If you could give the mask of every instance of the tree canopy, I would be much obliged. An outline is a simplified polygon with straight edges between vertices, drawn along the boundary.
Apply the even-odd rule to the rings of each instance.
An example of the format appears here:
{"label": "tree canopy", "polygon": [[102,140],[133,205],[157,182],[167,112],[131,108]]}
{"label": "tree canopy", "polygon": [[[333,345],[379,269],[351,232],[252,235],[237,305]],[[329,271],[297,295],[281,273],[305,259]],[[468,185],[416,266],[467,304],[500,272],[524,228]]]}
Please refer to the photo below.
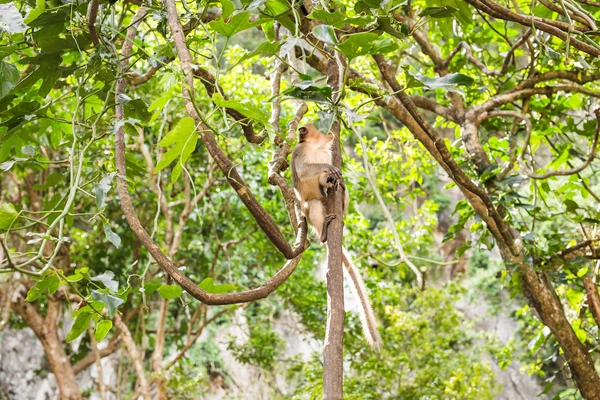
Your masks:
{"label": "tree canopy", "polygon": [[[233,383],[222,354],[262,370],[275,398],[344,398],[394,398],[471,399],[494,398],[501,389],[489,359],[502,370],[515,362],[540,379],[544,396],[596,399],[600,392],[598,263],[600,211],[597,150],[600,131],[598,3],[582,0],[497,2],[493,0],[355,1],[222,0],[218,1],[0,1],[0,330],[30,328],[41,342],[62,399],[80,399],[86,395],[76,376],[94,365],[99,377],[91,388],[106,400],[109,391],[136,398],[193,398]],[[309,231],[291,186],[289,156],[297,140],[297,128],[309,122],[335,136],[334,163],[341,163],[351,210],[329,227],[328,254]],[[366,347],[356,314],[344,309],[341,269],[343,243],[364,276],[378,318],[384,346],[377,352]],[[509,311],[520,325],[513,341],[504,342],[480,329],[457,305],[466,299],[489,304],[486,316]],[[278,325],[283,321],[325,353],[295,354]],[[127,367],[113,386],[103,383],[101,359],[117,352],[127,355],[119,362]],[[244,338],[228,338],[225,350],[217,336],[243,325]],[[341,188],[328,198],[328,206],[341,217]],[[314,276],[325,264],[329,267],[326,282]],[[277,375],[288,383],[284,392],[274,382]]]}

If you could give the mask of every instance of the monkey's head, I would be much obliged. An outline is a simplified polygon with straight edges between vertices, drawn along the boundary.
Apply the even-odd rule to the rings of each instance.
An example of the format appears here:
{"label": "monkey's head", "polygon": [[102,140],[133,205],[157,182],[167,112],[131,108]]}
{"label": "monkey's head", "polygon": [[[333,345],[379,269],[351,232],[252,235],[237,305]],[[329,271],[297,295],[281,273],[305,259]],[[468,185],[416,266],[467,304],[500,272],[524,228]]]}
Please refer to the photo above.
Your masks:
{"label": "monkey's head", "polygon": [[299,129],[299,143],[301,143],[319,140],[324,136],[313,124],[307,124]]}

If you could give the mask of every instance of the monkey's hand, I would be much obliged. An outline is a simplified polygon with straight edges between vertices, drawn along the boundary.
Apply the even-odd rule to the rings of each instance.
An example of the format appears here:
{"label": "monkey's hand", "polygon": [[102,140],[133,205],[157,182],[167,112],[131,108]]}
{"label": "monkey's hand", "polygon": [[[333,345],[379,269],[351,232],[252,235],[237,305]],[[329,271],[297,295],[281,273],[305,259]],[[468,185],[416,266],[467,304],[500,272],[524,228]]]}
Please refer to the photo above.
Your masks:
{"label": "monkey's hand", "polygon": [[328,188],[333,187],[338,188],[336,187],[341,186],[345,191],[345,186],[342,177],[341,172],[339,169],[332,166],[328,166],[327,170],[324,171],[325,175],[325,183],[322,185]]}

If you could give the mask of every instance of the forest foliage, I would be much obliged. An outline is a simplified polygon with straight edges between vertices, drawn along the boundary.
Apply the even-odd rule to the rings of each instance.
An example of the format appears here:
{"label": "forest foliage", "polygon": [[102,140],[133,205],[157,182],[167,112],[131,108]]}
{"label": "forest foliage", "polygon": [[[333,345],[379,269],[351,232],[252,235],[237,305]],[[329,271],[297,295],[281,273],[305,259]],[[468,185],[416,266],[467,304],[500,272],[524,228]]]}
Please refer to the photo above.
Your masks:
{"label": "forest foliage", "polygon": [[[236,386],[223,354],[262,371],[274,398],[320,398],[323,390],[321,349],[326,328],[326,287],[315,271],[321,269],[326,249],[313,239],[306,251],[290,256],[298,228],[288,163],[298,124],[315,123],[324,131],[340,120],[344,179],[352,200],[345,219],[344,242],[366,280],[385,345],[376,353],[365,345],[357,315],[348,310],[344,340],[344,397],[351,399],[406,398],[492,399],[501,389],[491,364],[504,369],[518,361],[523,373],[534,374],[547,394],[561,398],[594,398],[600,391],[598,364],[600,301],[597,288],[600,204],[596,154],[600,129],[597,20],[600,4],[581,0],[497,3],[492,0],[373,0],[313,2],[278,0],[204,1],[0,1],[0,330],[31,328],[42,343],[63,399],[81,399],[86,390],[77,386],[76,375],[119,350],[126,372],[113,387],[98,380],[90,390],[160,398],[195,398],[218,388]],[[509,313],[521,326],[508,343],[481,329],[456,306],[464,300],[489,304],[486,317]],[[233,299],[236,293],[266,287],[275,291],[264,299],[238,305],[206,305],[200,300]],[[309,355],[293,352],[281,331],[286,323],[313,348]],[[332,61],[343,71],[339,92],[326,79]],[[285,376],[287,392],[277,387],[274,376]],[[271,284],[278,271],[291,274],[285,281]],[[221,338],[242,325],[243,336]],[[193,287],[182,285],[177,273],[188,278]],[[125,157],[119,162],[119,140]],[[124,194],[131,196],[132,214]]]}

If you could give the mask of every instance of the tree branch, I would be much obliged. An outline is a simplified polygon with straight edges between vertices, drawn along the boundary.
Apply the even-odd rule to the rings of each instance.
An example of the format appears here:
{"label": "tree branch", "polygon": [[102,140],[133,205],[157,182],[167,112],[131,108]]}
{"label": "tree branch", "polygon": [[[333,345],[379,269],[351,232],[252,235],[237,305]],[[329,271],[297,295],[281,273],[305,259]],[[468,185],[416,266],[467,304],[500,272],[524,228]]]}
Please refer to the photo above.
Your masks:
{"label": "tree branch", "polygon": [[598,289],[591,276],[589,276],[584,279],[584,286],[586,290],[587,300],[588,306],[591,313],[597,326],[600,328],[600,296],[598,292]]}
{"label": "tree branch", "polygon": [[[193,93],[193,78],[191,68],[191,59],[178,17],[174,0],[166,0],[168,18],[183,70],[186,76],[187,85],[183,85],[184,98],[188,112],[195,120],[200,130],[200,135],[211,155],[225,175],[231,186],[235,189],[243,203],[247,206],[261,228],[275,245],[289,260],[280,271],[258,288],[239,293],[221,294],[212,294],[205,291],[184,275],[173,261],[163,253],[142,226],[132,205],[126,181],[122,178],[126,176],[124,132],[122,128],[117,130],[115,142],[115,154],[118,173],[117,186],[122,208],[130,226],[142,244],[159,264],[180,286],[194,297],[206,304],[216,305],[240,303],[252,301],[266,297],[287,279],[294,270],[306,245],[306,229],[299,229],[295,246],[291,248],[277,227],[273,219],[258,203],[245,184],[230,160],[225,156],[208,127],[204,125],[192,103]],[[125,61],[131,51],[131,41],[135,35],[135,26],[128,33],[129,40],[125,42],[122,51]],[[123,76],[117,83],[116,96],[123,92],[127,81]],[[117,101],[116,114],[118,119],[124,119],[124,106]]]}
{"label": "tree branch", "polygon": [[597,123],[592,145],[589,156],[581,165],[577,167],[564,170],[550,171],[546,173],[542,174],[532,174],[528,175],[529,178],[536,179],[546,179],[550,177],[557,176],[566,176],[570,175],[577,174],[590,165],[595,158],[597,153],[597,148],[600,132],[600,108],[594,111],[597,119]]}
{"label": "tree branch", "polygon": [[[572,46],[584,52],[594,56],[600,56],[600,49],[599,49],[571,36],[572,36],[571,25],[561,22],[542,18],[526,16],[521,14],[518,14],[509,9],[498,4],[491,0],[465,0],[474,7],[496,18],[509,21],[515,22],[524,26],[529,27],[533,26],[538,29],[554,36],[566,42],[569,41]],[[574,29],[583,35],[589,29],[586,27],[575,26]]]}

